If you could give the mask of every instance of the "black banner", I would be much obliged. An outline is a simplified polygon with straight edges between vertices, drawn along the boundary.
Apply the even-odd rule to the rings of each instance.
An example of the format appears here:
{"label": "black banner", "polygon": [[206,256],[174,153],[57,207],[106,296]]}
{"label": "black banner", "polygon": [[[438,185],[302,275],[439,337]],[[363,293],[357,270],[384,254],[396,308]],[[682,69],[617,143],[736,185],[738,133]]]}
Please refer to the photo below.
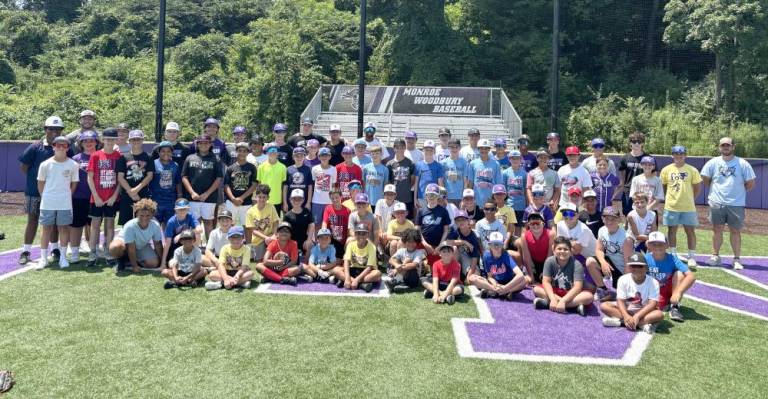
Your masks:
{"label": "black banner", "polygon": [[453,88],[431,87],[398,87],[392,106],[393,113],[412,114],[472,115],[490,115],[490,108],[491,90],[486,88]]}

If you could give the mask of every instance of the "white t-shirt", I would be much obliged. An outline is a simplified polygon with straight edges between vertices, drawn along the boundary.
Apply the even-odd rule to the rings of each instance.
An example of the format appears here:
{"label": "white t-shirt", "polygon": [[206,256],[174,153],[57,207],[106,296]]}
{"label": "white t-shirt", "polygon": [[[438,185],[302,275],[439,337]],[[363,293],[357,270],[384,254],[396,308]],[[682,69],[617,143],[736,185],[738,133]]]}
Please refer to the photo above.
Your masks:
{"label": "white t-shirt", "polygon": [[[382,160],[387,160],[390,156],[390,154],[387,148],[382,143],[378,138],[374,138],[371,142],[366,141],[366,153],[369,154],[370,147],[374,146],[378,146],[381,147],[382,151]],[[407,149],[406,152],[407,154]]]}
{"label": "white t-shirt", "polygon": [[337,183],[337,171],[335,167],[330,165],[327,169],[323,169],[321,165],[315,165],[312,169],[312,175],[314,183],[314,188],[312,200],[312,203],[321,204],[331,204],[331,202],[329,194],[331,190]]}
{"label": "white t-shirt", "polygon": [[213,230],[208,238],[206,249],[214,253],[218,257],[222,248],[229,243],[227,236],[227,233],[223,232],[219,227]]}
{"label": "white t-shirt", "polygon": [[380,218],[381,222],[380,224],[381,228],[386,229],[389,223],[392,219],[392,213],[395,205],[399,202],[394,200],[391,206],[386,206],[386,199],[382,198],[377,201],[375,205],[375,210],[374,214]]}
{"label": "white t-shirt", "polygon": [[630,189],[630,196],[634,196],[635,192],[645,192],[649,197],[649,202],[654,199],[659,200],[664,200],[665,196],[661,181],[658,176],[652,176],[648,179],[643,174],[636,176],[632,179]]}
{"label": "white t-shirt", "polygon": [[40,210],[72,210],[72,201],[71,182],[79,182],[79,165],[73,160],[68,157],[65,161],[59,162],[52,157],[43,162],[39,166],[37,181],[45,181],[45,186],[41,196]]}
{"label": "white t-shirt", "polygon": [[255,156],[251,153],[249,153],[246,158],[247,162],[253,164],[257,169],[260,164],[267,162],[268,158],[269,157],[265,154],[263,152],[260,156]]}
{"label": "white t-shirt", "polygon": [[[596,163],[597,159],[592,155],[582,161],[581,166],[585,168],[588,173],[596,173],[597,171]],[[608,161],[609,167],[609,172],[618,176],[615,164],[609,157]]]}
{"label": "white t-shirt", "polygon": [[200,249],[195,245],[190,253],[185,253],[183,246],[175,249],[174,251],[173,258],[176,262],[178,270],[188,273],[194,268],[194,266],[202,263],[202,255]]}
{"label": "white t-shirt", "polygon": [[460,156],[466,160],[469,164],[471,161],[480,157],[480,153],[478,148],[473,149],[468,145],[463,146],[460,151]]}
{"label": "white t-shirt", "polygon": [[617,298],[626,300],[627,310],[631,313],[638,311],[647,304],[649,300],[659,300],[659,284],[656,279],[646,274],[645,281],[641,284],[636,283],[631,274],[625,274],[619,278],[617,286]]}
{"label": "white t-shirt", "polygon": [[441,144],[437,144],[435,148],[435,159],[439,162],[440,162],[445,159],[450,158],[450,150],[448,146],[443,147]]}
{"label": "white t-shirt", "polygon": [[567,195],[568,189],[575,186],[581,188],[582,192],[583,192],[592,187],[592,180],[586,169],[580,165],[574,169],[568,164],[564,164],[557,172],[559,178],[561,183],[561,194],[559,203],[561,207],[569,202],[568,193]]}
{"label": "white t-shirt", "polygon": [[445,207],[449,215],[452,224],[454,224],[453,222],[455,218],[455,216],[459,209],[456,205],[450,202],[443,206]]}
{"label": "white t-shirt", "polygon": [[597,240],[600,241],[603,247],[606,257],[608,257],[616,268],[622,272],[624,271],[623,245],[626,239],[626,232],[620,225],[617,229],[617,231],[611,234],[605,225],[598,230]]}
{"label": "white t-shirt", "polygon": [[596,250],[596,239],[590,230],[583,222],[579,221],[573,229],[569,229],[565,221],[558,222],[556,227],[557,231],[557,236],[563,236],[580,243],[582,247],[581,255],[585,257],[595,256]]}
{"label": "white t-shirt", "polygon": [[422,151],[416,148],[417,149],[410,150],[406,149],[404,153],[405,157],[409,158],[415,165],[418,161],[419,162],[424,160],[424,155]]}
{"label": "white t-shirt", "polygon": [[[636,210],[633,209],[627,216],[628,219],[632,219],[634,222],[640,235],[646,235],[650,234],[653,224],[656,219],[656,214],[652,211],[647,211],[645,217],[640,217]],[[631,227],[628,227],[627,235],[633,239],[637,238],[633,233]]]}

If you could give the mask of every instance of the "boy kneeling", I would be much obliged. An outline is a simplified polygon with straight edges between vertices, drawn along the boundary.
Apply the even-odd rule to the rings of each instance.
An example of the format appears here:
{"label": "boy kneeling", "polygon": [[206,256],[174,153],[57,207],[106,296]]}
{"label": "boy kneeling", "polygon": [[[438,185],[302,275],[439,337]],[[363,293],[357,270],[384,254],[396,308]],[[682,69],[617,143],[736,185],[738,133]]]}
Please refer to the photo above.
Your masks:
{"label": "boy kneeling", "polygon": [[381,281],[381,273],[377,268],[376,264],[377,260],[376,247],[369,240],[369,230],[365,224],[359,223],[354,228],[355,239],[349,241],[345,250],[343,267],[337,267],[333,269],[334,281],[339,288],[344,287],[345,289],[352,290],[359,288],[367,292],[371,292],[373,288],[373,283]]}
{"label": "boy kneeling", "polygon": [[202,265],[202,254],[198,246],[195,245],[196,239],[196,235],[194,231],[190,230],[185,230],[180,234],[179,239],[181,246],[174,251],[173,256],[169,263],[170,268],[163,269],[161,274],[169,280],[165,282],[164,289],[176,288],[180,286],[188,286],[195,287],[204,280],[206,272]]}
{"label": "boy kneeling", "polygon": [[618,327],[623,324],[629,330],[641,329],[648,334],[655,332],[655,323],[662,321],[665,315],[657,308],[659,297],[659,283],[652,277],[647,275],[647,262],[644,255],[640,253],[636,253],[630,256],[626,265],[630,274],[624,274],[618,279],[617,296],[617,302],[604,302],[599,306],[605,315],[602,320],[603,325],[607,327]]}
{"label": "boy kneeling", "polygon": [[554,254],[545,261],[541,284],[534,287],[534,293],[536,297],[533,302],[535,309],[548,309],[560,313],[565,313],[567,309],[575,309],[582,317],[586,315],[585,307],[591,304],[593,300],[593,294],[589,291],[583,290],[584,278],[584,269],[581,263],[572,256],[570,239],[559,235],[554,240]]}
{"label": "boy kneeling", "polygon": [[211,272],[208,277],[209,281],[205,283],[206,290],[214,290],[222,288],[231,289],[236,287],[240,287],[246,289],[250,288],[253,273],[249,268],[251,260],[251,253],[249,248],[244,245],[244,232],[242,227],[238,226],[232,226],[227,234],[229,243],[222,248],[219,258],[217,269]]}
{"label": "boy kneeling", "polygon": [[464,291],[464,286],[460,279],[461,273],[461,267],[454,257],[454,247],[445,241],[436,248],[441,258],[432,265],[432,277],[422,277],[422,285],[425,289],[424,294],[424,299],[432,299],[435,304],[444,303],[451,305],[455,302],[457,296],[463,295]]}

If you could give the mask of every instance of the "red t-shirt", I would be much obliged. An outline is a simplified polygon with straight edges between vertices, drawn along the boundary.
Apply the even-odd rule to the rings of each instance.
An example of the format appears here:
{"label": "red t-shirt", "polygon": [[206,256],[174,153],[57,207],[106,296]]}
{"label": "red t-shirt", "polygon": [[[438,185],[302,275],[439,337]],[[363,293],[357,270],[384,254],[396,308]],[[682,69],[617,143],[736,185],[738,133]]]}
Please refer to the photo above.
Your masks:
{"label": "red t-shirt", "polygon": [[543,263],[548,256],[548,252],[550,243],[549,236],[549,229],[545,228],[538,240],[535,238],[530,230],[525,230],[524,237],[533,261],[539,263]]}
{"label": "red t-shirt", "polygon": [[443,264],[442,260],[439,260],[434,263],[432,267],[432,271],[433,277],[438,277],[439,282],[449,284],[451,279],[455,278],[460,282],[461,265],[454,259],[450,264],[446,265]]}
{"label": "red t-shirt", "polygon": [[105,154],[103,150],[98,150],[91,155],[87,169],[88,172],[93,172],[93,178],[96,191],[91,197],[90,202],[94,204],[94,199],[93,195],[98,195],[102,201],[106,201],[114,194],[118,187],[116,165],[121,156],[120,152],[116,150],[109,154]]}
{"label": "red t-shirt", "polygon": [[337,181],[340,189],[342,193],[342,198],[345,200],[350,198],[349,191],[347,187],[348,183],[353,180],[358,180],[362,183],[362,171],[361,167],[356,164],[349,166],[344,163],[342,163],[336,166],[337,174]]}
{"label": "red t-shirt", "polygon": [[298,247],[296,241],[292,240],[288,240],[288,241],[284,247],[280,247],[279,240],[275,240],[268,244],[266,250],[272,254],[270,260],[274,260],[278,259],[275,255],[280,252],[288,254],[292,264],[297,264],[298,260]]}
{"label": "red t-shirt", "polygon": [[323,221],[331,231],[333,239],[344,244],[348,236],[348,222],[350,214],[350,210],[342,205],[340,209],[335,209],[332,204],[325,206],[323,214]]}

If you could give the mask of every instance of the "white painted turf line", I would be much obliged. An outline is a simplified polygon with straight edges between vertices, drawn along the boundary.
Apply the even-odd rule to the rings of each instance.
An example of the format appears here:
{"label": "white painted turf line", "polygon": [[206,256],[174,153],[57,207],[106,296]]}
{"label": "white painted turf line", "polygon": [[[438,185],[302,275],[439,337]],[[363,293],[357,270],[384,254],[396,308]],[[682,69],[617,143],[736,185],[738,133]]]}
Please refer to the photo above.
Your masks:
{"label": "white painted turf line", "polygon": [[251,291],[258,293],[265,294],[282,294],[293,295],[316,296],[354,297],[383,298],[388,298],[391,296],[388,290],[384,284],[380,283],[382,287],[375,293],[369,293],[353,291],[351,292],[324,292],[283,290],[269,290],[273,283],[264,283],[259,285]]}
{"label": "white painted turf line", "polygon": [[493,324],[495,322],[485,300],[479,297],[479,292],[474,286],[470,286],[470,293],[479,314],[479,318],[455,318],[451,320],[458,352],[461,357],[500,360],[511,360],[537,362],[586,364],[613,366],[636,366],[652,339],[653,335],[642,332],[636,332],[630,346],[621,359],[615,359],[588,357],[542,355],[530,355],[474,351],[466,327],[466,322]]}
{"label": "white painted turf line", "polygon": [[[685,297],[720,309],[755,318],[764,321],[768,321],[768,317],[758,314],[738,309],[691,295],[686,293]],[[768,302],[768,298],[728,287],[716,284],[699,281],[696,281],[695,284],[700,284],[723,290],[748,297],[765,302]]]}

